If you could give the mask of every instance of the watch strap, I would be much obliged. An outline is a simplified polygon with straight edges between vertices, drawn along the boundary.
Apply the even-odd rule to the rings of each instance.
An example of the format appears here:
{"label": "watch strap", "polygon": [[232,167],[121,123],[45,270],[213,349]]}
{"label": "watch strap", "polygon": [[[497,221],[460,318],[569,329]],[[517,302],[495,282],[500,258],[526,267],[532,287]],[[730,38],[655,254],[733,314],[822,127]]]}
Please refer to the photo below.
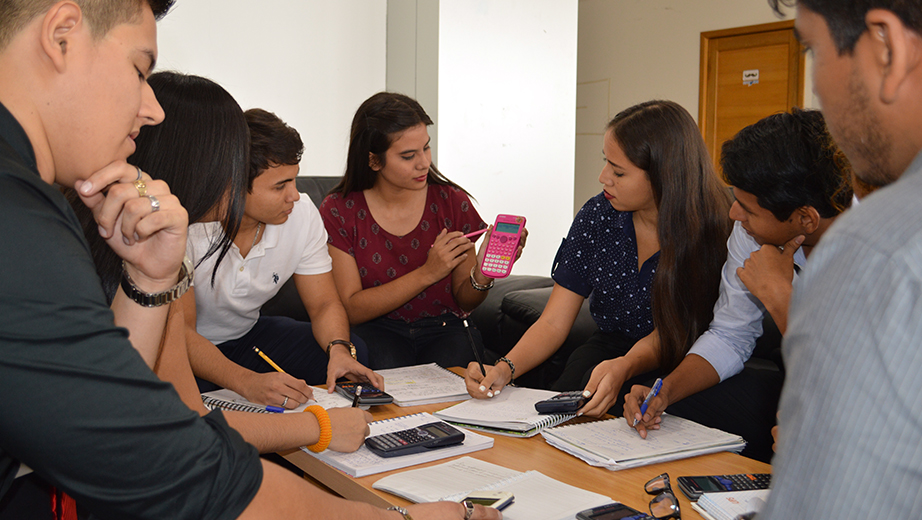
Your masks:
{"label": "watch strap", "polygon": [[194,274],[194,270],[191,261],[188,257],[184,257],[181,267],[177,284],[168,290],[156,293],[148,293],[140,290],[134,282],[125,268],[125,260],[122,261],[122,278],[120,283],[121,287],[127,296],[137,303],[142,306],[151,308],[169,304],[179,299],[189,288],[193,282]]}
{"label": "watch strap", "polygon": [[341,345],[345,346],[348,350],[351,357],[355,360],[357,359],[357,355],[356,350],[354,344],[346,340],[338,339],[330,342],[326,348],[326,352],[329,358],[331,350],[334,345]]}

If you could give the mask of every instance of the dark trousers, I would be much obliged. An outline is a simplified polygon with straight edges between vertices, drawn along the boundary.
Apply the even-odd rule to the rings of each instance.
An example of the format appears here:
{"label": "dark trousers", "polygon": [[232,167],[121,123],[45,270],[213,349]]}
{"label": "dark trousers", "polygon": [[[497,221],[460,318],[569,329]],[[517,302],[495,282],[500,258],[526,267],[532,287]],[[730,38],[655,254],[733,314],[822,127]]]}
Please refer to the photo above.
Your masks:
{"label": "dark trousers", "polygon": [[[385,317],[378,318],[354,327],[355,332],[367,340],[371,368],[375,370],[430,363],[434,362],[445,368],[457,366],[465,367],[475,359],[473,348],[460,318],[452,314],[444,314],[437,317],[424,318],[410,323]],[[483,355],[483,342],[479,331],[468,321],[472,338],[479,353]]]}
{"label": "dark trousers", "polygon": [[671,414],[692,420],[703,425],[739,435],[747,441],[747,446],[740,454],[769,464],[773,455],[771,429],[776,423],[776,415],[780,394],[784,379],[783,372],[774,367],[762,366],[749,366],[755,364],[750,363],[738,374],[712,387],[684,399],[669,406],[666,411]]}
{"label": "dark trousers", "polygon": [[[327,375],[327,355],[314,338],[311,323],[280,316],[261,316],[251,330],[241,338],[218,344],[218,349],[231,360],[244,367],[259,373],[271,372],[275,370],[253,350],[253,346],[257,347],[289,374],[312,385],[326,384]],[[368,351],[364,341],[353,333],[350,340],[356,347],[358,361],[368,367]],[[200,391],[205,392],[221,388],[214,384],[197,378]]]}
{"label": "dark trousers", "polygon": [[[552,386],[552,390],[559,392],[577,390],[582,390],[588,383],[593,369],[603,361],[623,356],[632,348],[637,341],[620,333],[610,332],[603,332],[597,329],[584,344],[576,348],[570,356],[560,377]],[[632,386],[636,384],[645,384],[657,377],[659,371],[648,372],[625,381],[618,393],[618,398],[614,405],[609,409],[609,413],[619,417],[623,415],[624,395],[629,392]]]}

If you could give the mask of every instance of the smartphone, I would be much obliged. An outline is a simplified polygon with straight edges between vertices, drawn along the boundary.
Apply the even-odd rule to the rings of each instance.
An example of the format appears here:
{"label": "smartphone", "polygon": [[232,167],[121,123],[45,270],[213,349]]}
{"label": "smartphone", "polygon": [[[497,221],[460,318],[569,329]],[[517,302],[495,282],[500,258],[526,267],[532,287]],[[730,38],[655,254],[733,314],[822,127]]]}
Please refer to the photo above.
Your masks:
{"label": "smartphone", "polygon": [[546,400],[540,401],[535,404],[536,411],[542,414],[563,413],[574,413],[585,404],[586,400],[582,391],[570,391],[563,392]]}
{"label": "smartphone", "polygon": [[705,492],[718,492],[747,490],[768,489],[770,485],[771,474],[735,474],[733,475],[693,476],[681,476],[677,479],[680,490],[691,500],[695,501]]}
{"label": "smartphone", "polygon": [[376,388],[369,383],[363,383],[347,381],[336,383],[335,391],[350,400],[354,399],[356,388],[361,385],[362,391],[358,401],[358,405],[378,405],[389,404],[393,402],[392,396]]}
{"label": "smartphone", "polygon": [[576,516],[576,520],[651,520],[653,517],[645,513],[643,513],[621,503],[614,503],[578,512]]}
{"label": "smartphone", "polygon": [[498,510],[503,510],[514,502],[514,496],[512,492],[504,491],[476,491],[471,493],[459,502],[471,501],[472,503],[494,508]]}
{"label": "smartphone", "polygon": [[465,437],[464,433],[450,425],[439,421],[404,430],[368,437],[365,441],[365,445],[374,453],[383,457],[392,457],[422,452],[424,451],[456,445],[464,441]]}
{"label": "smartphone", "polygon": [[525,217],[512,215],[500,214],[496,219],[481,266],[481,273],[490,278],[504,278],[509,275],[514,262],[522,231],[526,221]]}

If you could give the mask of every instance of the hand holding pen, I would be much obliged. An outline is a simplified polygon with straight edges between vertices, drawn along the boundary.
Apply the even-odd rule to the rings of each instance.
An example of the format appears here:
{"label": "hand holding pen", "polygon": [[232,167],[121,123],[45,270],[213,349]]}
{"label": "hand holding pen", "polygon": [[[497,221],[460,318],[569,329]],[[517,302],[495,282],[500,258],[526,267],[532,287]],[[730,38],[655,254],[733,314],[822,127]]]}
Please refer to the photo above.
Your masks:
{"label": "hand holding pen", "polygon": [[[662,395],[663,380],[659,378],[654,382],[652,389],[639,385],[633,386],[630,393],[625,396],[624,416],[631,426],[636,429],[642,438],[646,438],[648,429],[659,429],[660,417],[665,408],[667,400]],[[651,414],[651,419],[647,421],[643,420],[649,410]]]}

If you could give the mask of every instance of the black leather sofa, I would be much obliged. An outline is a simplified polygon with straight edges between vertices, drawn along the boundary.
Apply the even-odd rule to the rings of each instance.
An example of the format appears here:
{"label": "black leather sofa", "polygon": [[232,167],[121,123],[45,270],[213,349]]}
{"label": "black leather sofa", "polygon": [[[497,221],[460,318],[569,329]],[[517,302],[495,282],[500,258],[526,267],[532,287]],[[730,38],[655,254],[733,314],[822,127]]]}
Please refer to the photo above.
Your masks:
{"label": "black leather sofa", "polygon": [[[549,276],[512,275],[504,279],[497,279],[486,300],[470,315],[471,322],[481,333],[484,340],[486,357],[485,362],[492,363],[511,349],[530,326],[538,319],[549,298],[553,282]],[[572,330],[560,350],[543,364],[517,379],[517,383],[526,386],[546,388],[560,375],[571,352],[588,338],[597,328],[589,313],[587,301],[580,312]],[[308,322],[308,316],[294,286],[293,280],[289,280],[281,289],[278,294],[263,307],[262,314],[287,316]],[[318,208],[328,191],[338,182],[339,177],[298,177],[296,182],[300,193],[308,195]]]}

